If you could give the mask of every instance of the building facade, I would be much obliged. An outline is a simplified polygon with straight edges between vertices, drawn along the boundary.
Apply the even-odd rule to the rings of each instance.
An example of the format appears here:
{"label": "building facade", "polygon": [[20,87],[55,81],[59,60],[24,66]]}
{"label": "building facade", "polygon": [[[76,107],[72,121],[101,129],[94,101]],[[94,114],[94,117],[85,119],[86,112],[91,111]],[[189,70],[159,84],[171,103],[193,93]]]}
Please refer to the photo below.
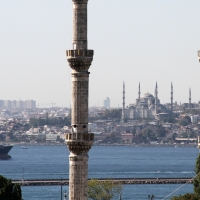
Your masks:
{"label": "building facade", "polygon": [[104,98],[103,105],[103,107],[106,108],[110,108],[110,98],[108,97],[107,96],[105,100]]}

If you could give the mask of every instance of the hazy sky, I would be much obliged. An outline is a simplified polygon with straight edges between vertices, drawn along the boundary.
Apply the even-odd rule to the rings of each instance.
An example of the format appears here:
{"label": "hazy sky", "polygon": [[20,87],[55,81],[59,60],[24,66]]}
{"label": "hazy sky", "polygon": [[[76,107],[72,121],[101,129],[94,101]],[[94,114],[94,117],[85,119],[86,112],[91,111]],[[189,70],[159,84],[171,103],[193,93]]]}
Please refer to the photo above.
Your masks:
{"label": "hazy sky", "polygon": [[[116,107],[122,104],[122,85],[124,80],[126,85],[126,105],[134,102],[138,95],[138,84],[140,80],[142,94],[147,91],[154,94],[155,82],[158,81],[158,96],[163,104],[170,101],[170,85],[172,80],[174,87],[174,100],[178,102],[188,102],[190,86],[192,91],[192,102],[200,101],[200,65],[197,58],[197,51],[200,47],[200,0],[93,0],[89,0],[88,9],[88,47],[95,50],[94,60],[90,69],[90,86],[89,101],[90,106],[97,105],[102,106],[103,100],[108,96],[111,101],[111,106]],[[0,99],[20,100],[33,99],[42,106],[50,106],[52,102],[59,106],[69,106],[71,99],[71,70],[67,62],[65,53],[66,49],[71,49],[72,31],[72,0],[0,0]]]}

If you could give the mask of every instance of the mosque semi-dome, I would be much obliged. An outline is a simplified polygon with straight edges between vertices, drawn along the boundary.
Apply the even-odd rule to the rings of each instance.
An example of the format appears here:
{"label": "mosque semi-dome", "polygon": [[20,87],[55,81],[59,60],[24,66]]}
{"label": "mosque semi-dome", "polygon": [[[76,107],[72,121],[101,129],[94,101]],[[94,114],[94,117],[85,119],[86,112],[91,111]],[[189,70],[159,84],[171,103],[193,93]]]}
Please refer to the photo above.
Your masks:
{"label": "mosque semi-dome", "polygon": [[141,97],[144,98],[153,98],[155,97],[151,94],[147,92]]}

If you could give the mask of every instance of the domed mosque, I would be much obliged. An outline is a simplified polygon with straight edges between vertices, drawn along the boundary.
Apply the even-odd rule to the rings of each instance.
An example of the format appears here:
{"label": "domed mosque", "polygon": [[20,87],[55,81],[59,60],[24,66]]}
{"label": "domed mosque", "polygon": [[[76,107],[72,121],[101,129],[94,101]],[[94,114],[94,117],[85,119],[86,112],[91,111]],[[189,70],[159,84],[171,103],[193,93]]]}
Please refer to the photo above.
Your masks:
{"label": "domed mosque", "polygon": [[[125,84],[123,87],[123,102],[122,117],[122,121],[124,121],[126,119],[137,119],[141,118],[158,119],[164,118],[168,117],[170,112],[165,106],[160,103],[160,99],[158,99],[158,90],[157,81],[156,83],[155,92],[154,96],[151,94],[147,92],[142,96],[140,96],[140,82],[139,84],[139,88],[138,97],[136,100],[135,104],[131,104],[127,107],[125,109]],[[172,92],[171,92],[172,95],[174,93]],[[173,88],[171,88],[172,90],[173,91]]]}

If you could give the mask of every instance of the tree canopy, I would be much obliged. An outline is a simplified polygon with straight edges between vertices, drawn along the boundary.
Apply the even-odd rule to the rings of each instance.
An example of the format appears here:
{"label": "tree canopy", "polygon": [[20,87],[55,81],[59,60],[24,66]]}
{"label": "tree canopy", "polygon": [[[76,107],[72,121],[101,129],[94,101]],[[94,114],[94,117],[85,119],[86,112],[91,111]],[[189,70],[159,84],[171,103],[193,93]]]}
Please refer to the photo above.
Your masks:
{"label": "tree canopy", "polygon": [[6,179],[6,178],[0,175],[0,199],[3,200],[22,200],[21,189],[19,185],[17,184],[13,184],[10,179]]}
{"label": "tree canopy", "polygon": [[198,200],[198,198],[196,198],[194,194],[190,194],[188,193],[184,195],[175,196],[177,197],[172,197],[171,200]]}
{"label": "tree canopy", "polygon": [[111,180],[103,181],[99,181],[95,179],[91,179],[93,180],[88,181],[88,198],[91,200],[110,200],[114,197],[121,194],[122,189],[122,185],[118,183],[116,183]]}
{"label": "tree canopy", "polygon": [[52,126],[56,125],[62,127],[68,125],[70,125],[71,122],[70,121],[68,118],[69,117],[65,117],[64,119],[60,117],[58,118],[51,118],[45,117],[47,118],[30,118],[29,126],[32,127],[32,126],[35,127],[47,125],[51,125]]}
{"label": "tree canopy", "polygon": [[200,200],[200,154],[199,154],[196,160],[196,164],[195,169],[196,176],[193,181],[194,191],[194,193],[190,194],[186,193],[188,194],[176,196],[171,198],[171,200]]}
{"label": "tree canopy", "polygon": [[200,154],[199,154],[196,160],[196,164],[195,169],[196,176],[193,182],[194,187],[194,191],[196,198],[197,196],[199,200],[200,198]]}

